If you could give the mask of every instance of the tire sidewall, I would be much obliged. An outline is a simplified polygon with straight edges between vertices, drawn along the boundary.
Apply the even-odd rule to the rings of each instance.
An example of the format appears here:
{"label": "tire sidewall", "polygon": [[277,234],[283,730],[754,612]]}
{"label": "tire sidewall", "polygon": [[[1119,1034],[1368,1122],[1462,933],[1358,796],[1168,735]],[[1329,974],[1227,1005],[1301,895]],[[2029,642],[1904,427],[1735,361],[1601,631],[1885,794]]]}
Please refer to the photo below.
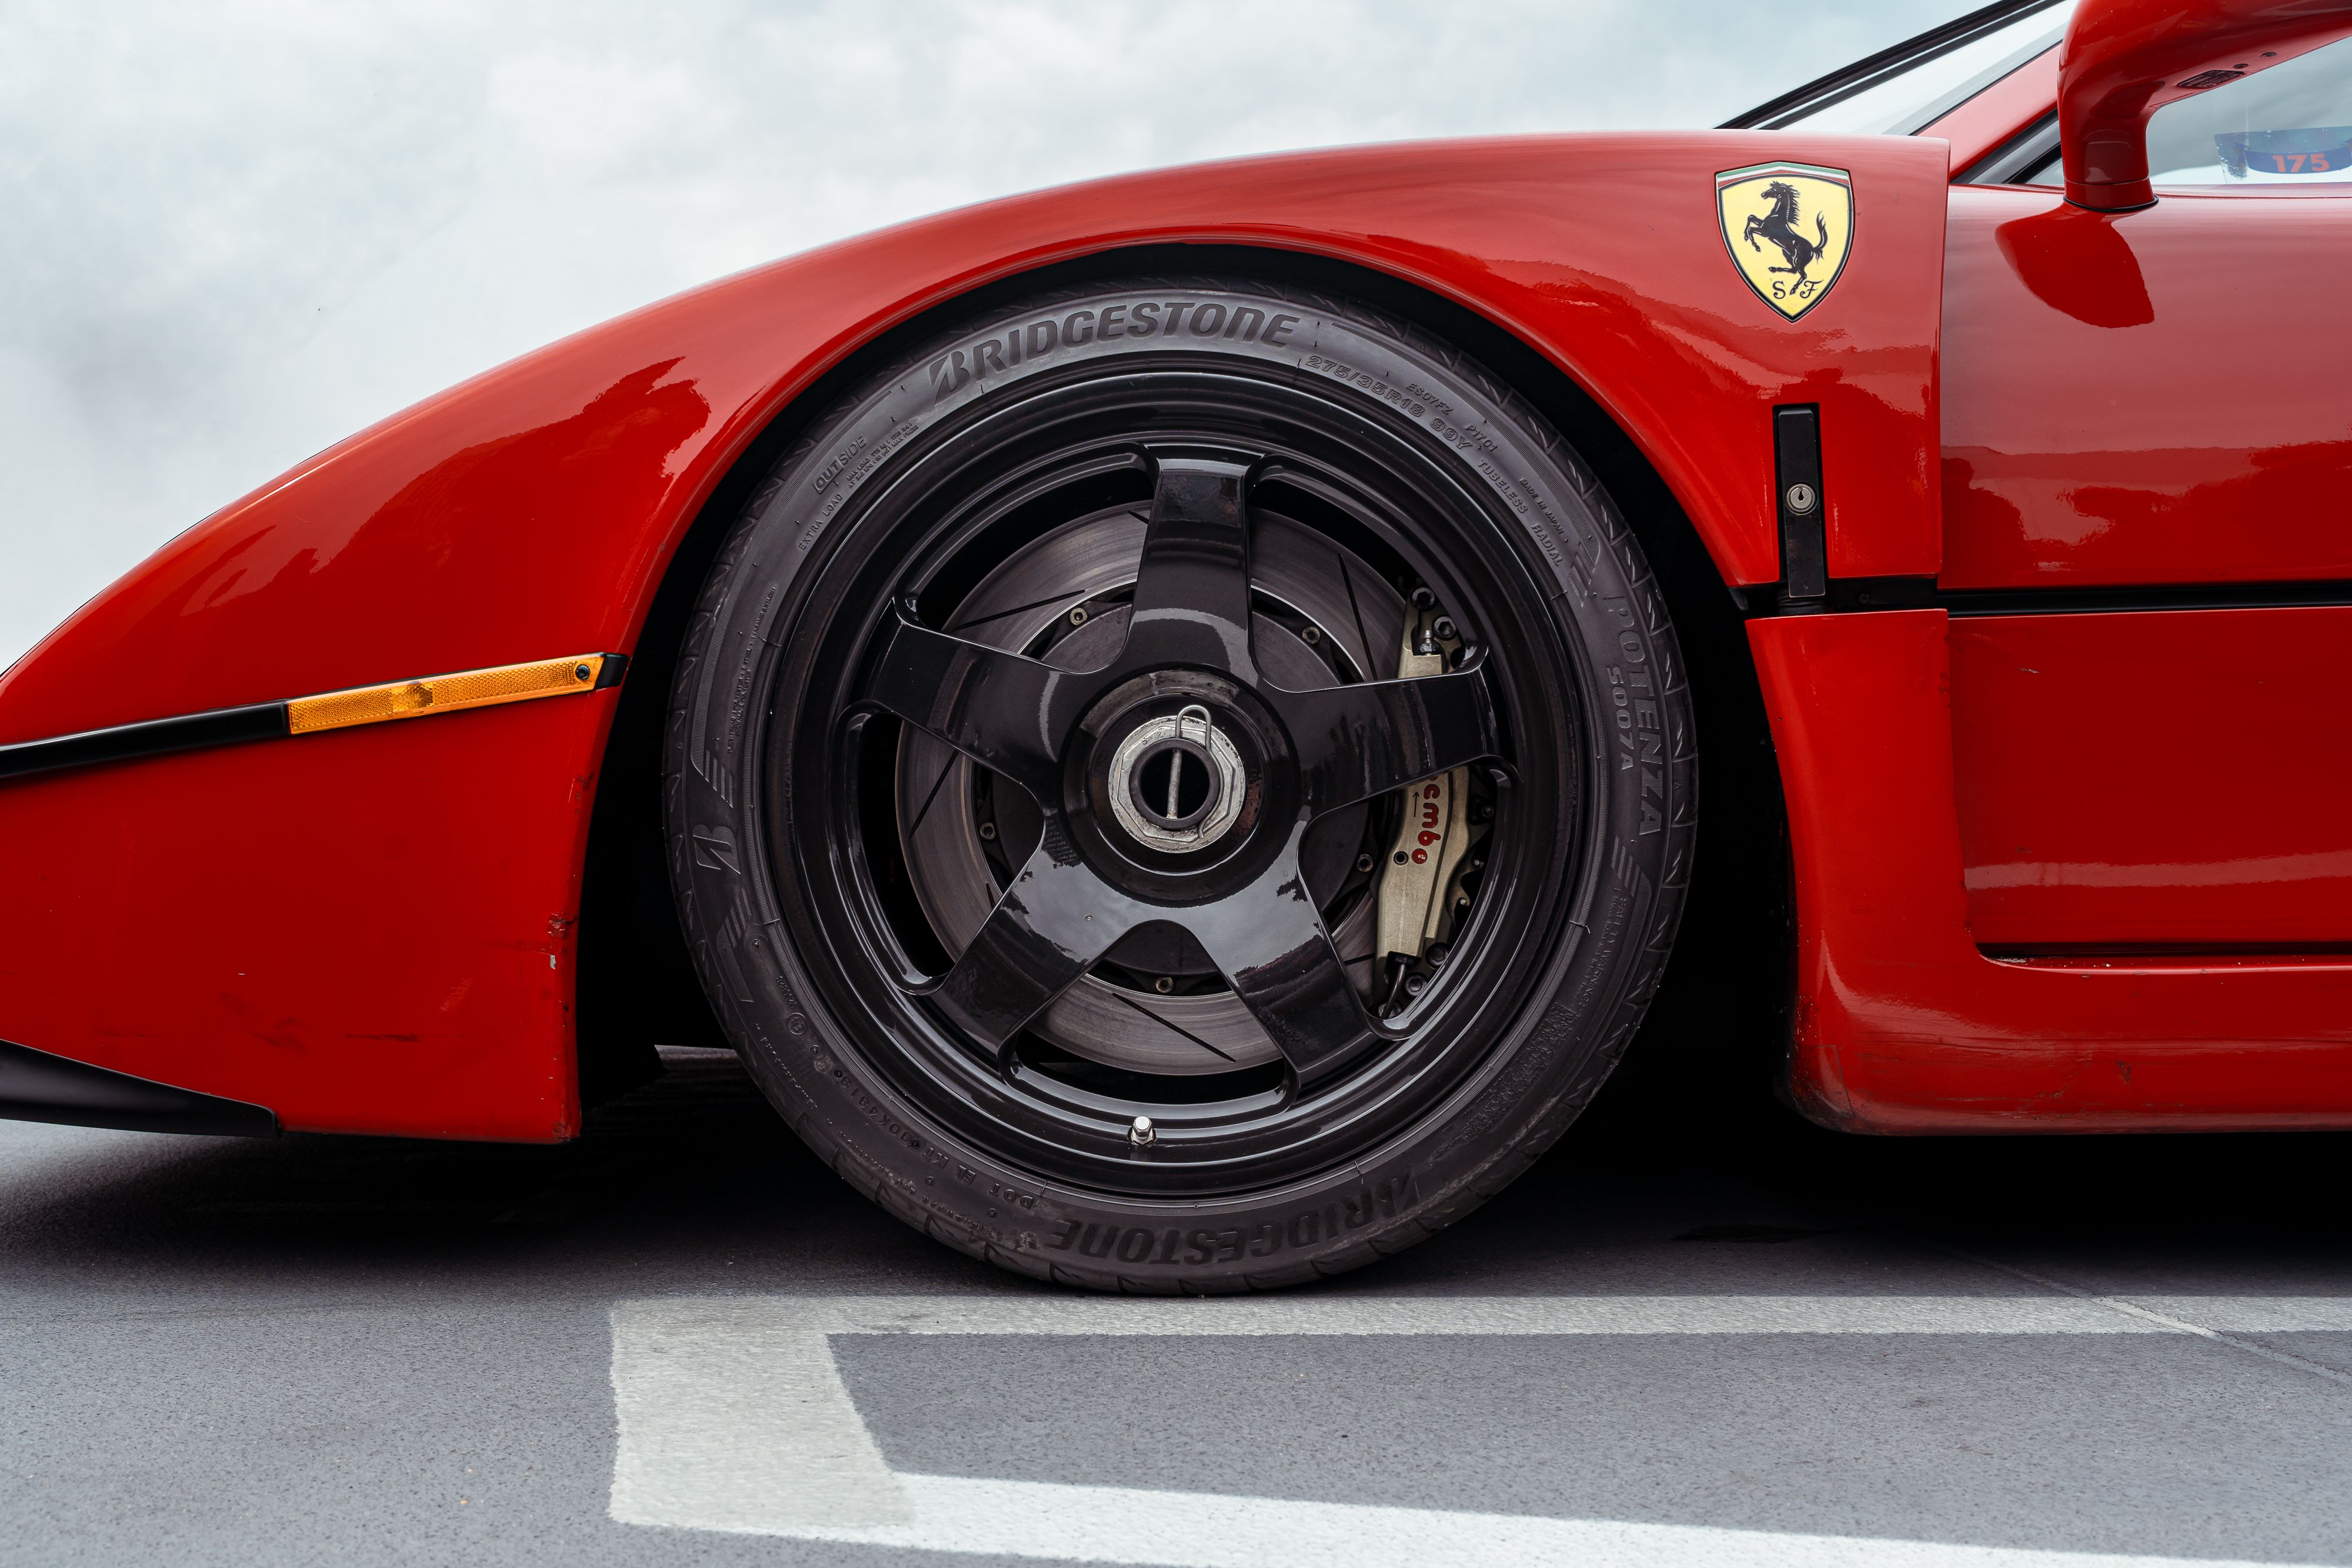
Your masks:
{"label": "tire sidewall", "polygon": [[[1017,1270],[1105,1289],[1213,1291],[1286,1282],[1353,1266],[1425,1236],[1497,1190],[1564,1129],[1615,1062],[1654,988],[1681,906],[1695,819],[1695,758],[1687,691],[1661,595],[1608,497],[1550,427],[1474,362],[1355,303],[1229,280],[1154,280],[1070,289],[993,311],[936,338],[821,418],[779,461],[719,551],[680,653],[666,758],[667,819],[681,922],[712,1002],[762,1091],[845,1179],[941,1240]],[[1227,356],[1236,369],[1310,387],[1448,454],[1458,482],[1484,495],[1515,551],[1544,582],[1595,746],[1584,773],[1591,823],[1570,928],[1528,1005],[1475,1071],[1405,1134],[1341,1168],[1276,1189],[1177,1202],[1100,1194],[1015,1169],[925,1117],[868,1065],[867,1046],[830,1015],[788,936],[768,845],[784,841],[792,799],[763,778],[782,643],[838,530],[856,526],[860,498],[932,432],[1037,379],[1143,367],[1168,354]]]}

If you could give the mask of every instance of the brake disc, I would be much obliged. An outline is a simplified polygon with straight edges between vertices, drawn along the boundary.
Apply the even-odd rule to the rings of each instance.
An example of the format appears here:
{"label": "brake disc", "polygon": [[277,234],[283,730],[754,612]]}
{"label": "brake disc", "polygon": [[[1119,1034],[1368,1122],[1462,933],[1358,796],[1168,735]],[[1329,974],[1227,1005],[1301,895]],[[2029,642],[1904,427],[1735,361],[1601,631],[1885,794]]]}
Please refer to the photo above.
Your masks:
{"label": "brake disc", "polygon": [[[1391,679],[1412,607],[1379,572],[1329,538],[1277,514],[1260,511],[1254,521],[1251,587],[1278,612],[1254,614],[1253,653],[1276,685],[1307,690],[1350,679]],[[1078,518],[1037,538],[1004,561],[961,602],[942,629],[971,641],[1032,653],[1064,669],[1091,668],[1122,645],[1126,609],[1098,603],[1135,581],[1147,525],[1142,511],[1119,508]],[[960,956],[1003,893],[1001,864],[1018,866],[1034,841],[1034,811],[1011,785],[991,788],[985,770],[929,736],[909,728],[900,745],[898,773],[899,833],[914,895],[943,947]],[[1177,1075],[1217,1073],[1274,1061],[1279,1053],[1245,1006],[1216,980],[1188,939],[1160,943],[1153,957],[1191,993],[1165,994],[1097,973],[1087,975],[1028,1027],[1075,1056],[1132,1071]],[[1359,805],[1316,822],[1301,862],[1357,987],[1369,996],[1373,983],[1374,901],[1366,895],[1332,903],[1361,850],[1369,808]],[[1150,947],[1149,939],[1112,956],[1124,959]],[[1057,630],[1065,634],[1040,653],[1038,646]]]}

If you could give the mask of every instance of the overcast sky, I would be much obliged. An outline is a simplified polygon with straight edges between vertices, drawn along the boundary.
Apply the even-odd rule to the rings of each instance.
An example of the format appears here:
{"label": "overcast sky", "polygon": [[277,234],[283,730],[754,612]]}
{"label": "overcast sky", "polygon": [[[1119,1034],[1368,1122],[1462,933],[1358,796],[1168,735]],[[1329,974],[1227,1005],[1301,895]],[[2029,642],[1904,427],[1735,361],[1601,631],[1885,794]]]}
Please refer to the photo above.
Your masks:
{"label": "overcast sky", "polygon": [[322,446],[443,386],[582,326],[709,278],[885,223],[992,196],[1133,168],[1286,148],[1467,133],[1711,124],[1802,80],[1969,8],[1977,0],[1493,0],[1476,6],[1376,0],[1005,0],[961,5],[900,0],[753,5],[735,0],[175,4],[156,0],[0,1],[0,664],[171,535]]}

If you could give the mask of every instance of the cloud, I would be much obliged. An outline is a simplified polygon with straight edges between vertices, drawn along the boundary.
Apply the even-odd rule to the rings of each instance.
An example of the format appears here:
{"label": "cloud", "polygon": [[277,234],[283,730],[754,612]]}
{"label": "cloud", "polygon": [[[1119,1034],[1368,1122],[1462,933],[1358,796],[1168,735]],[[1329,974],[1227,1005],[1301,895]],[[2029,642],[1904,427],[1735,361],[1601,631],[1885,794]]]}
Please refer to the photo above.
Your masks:
{"label": "cloud", "polygon": [[11,216],[0,274],[0,662],[174,532],[327,444],[456,380],[625,308],[771,257],[930,210],[1119,170],[1290,147],[1481,132],[1706,124],[1950,15],[1958,0],[1824,0],[1801,11],[1715,0],[1496,0],[1480,8],[1332,0],[1049,0],[643,4],[155,4],[10,5],[0,32],[0,209]]}

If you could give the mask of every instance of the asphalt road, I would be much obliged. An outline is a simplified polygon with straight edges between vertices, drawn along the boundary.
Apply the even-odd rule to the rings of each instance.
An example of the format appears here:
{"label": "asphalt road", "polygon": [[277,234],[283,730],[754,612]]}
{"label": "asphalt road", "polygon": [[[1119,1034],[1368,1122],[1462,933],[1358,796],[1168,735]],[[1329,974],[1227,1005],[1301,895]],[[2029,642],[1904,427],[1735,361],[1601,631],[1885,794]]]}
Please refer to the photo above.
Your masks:
{"label": "asphalt road", "polygon": [[0,1563],[943,1563],[1087,1559],[1182,1564],[1638,1563],[2082,1563],[2067,1554],[2352,1563],[2352,1137],[1871,1142],[1811,1131],[1768,1106],[1693,1128],[1657,1093],[1609,1100],[1522,1184],[1457,1229],[1385,1266],[1310,1291],[1224,1304],[1101,1301],[1028,1286],[941,1250],[866,1205],[798,1148],[727,1057],[699,1057],[595,1115],[583,1142],[553,1150],[299,1137],[261,1145],[0,1124]]}

